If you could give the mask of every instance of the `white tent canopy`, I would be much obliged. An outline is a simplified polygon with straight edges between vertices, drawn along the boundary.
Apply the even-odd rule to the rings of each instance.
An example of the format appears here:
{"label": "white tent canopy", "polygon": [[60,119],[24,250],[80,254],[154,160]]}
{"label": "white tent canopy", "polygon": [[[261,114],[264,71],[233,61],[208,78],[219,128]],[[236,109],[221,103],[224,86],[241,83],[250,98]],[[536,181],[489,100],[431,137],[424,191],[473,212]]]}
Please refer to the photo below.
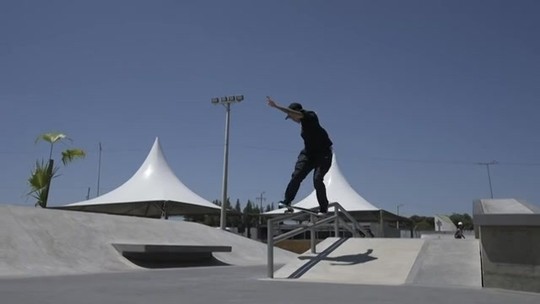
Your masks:
{"label": "white tent canopy", "polygon": [[55,208],[105,213],[152,217],[159,217],[163,215],[183,215],[219,212],[220,207],[213,204],[193,192],[182,183],[170,168],[162,151],[158,138],[156,138],[152,148],[143,164],[131,178],[119,187],[105,194],[90,200],[70,204]]}
{"label": "white tent canopy", "polygon": [[[381,210],[370,203],[361,196],[354,190],[343,176],[336,161],[336,156],[334,152],[331,168],[325,176],[324,181],[326,187],[327,195],[329,202],[337,202],[345,208],[348,212],[363,211],[374,211]],[[319,206],[316,196],[316,192],[314,190],[312,193],[302,200],[293,205],[305,208],[313,208]],[[281,214],[286,210],[283,208],[267,212],[265,214]],[[333,207],[328,210],[333,212]]]}

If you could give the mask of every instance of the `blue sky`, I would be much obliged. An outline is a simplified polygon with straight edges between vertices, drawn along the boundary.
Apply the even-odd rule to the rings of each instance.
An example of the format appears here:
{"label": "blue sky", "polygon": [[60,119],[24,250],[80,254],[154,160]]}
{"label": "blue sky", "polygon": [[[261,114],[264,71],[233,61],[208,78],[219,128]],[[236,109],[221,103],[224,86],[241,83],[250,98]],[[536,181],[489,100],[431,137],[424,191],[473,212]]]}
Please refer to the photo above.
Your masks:
{"label": "blue sky", "polygon": [[[302,143],[298,125],[284,120],[282,114],[266,106],[265,96],[270,95],[283,104],[296,101],[317,112],[321,122],[331,135],[340,169],[355,190],[374,205],[394,212],[401,203],[400,214],[472,213],[472,200],[491,196],[485,167],[476,163],[497,160],[498,164],[490,167],[494,198],[521,198],[537,205],[540,200],[538,185],[540,178],[539,102],[540,90],[540,3],[536,1],[318,1],[39,1],[5,0],[0,3],[0,137],[0,203],[34,206],[26,182],[36,160],[48,157],[48,145],[33,141],[41,132],[61,131],[73,139],[72,144],[55,147],[57,156],[66,146],[86,149],[88,157],[60,170],[50,193],[51,206],[84,200],[90,186],[90,198],[97,194],[98,143],[103,144],[100,193],[108,192],[126,181],[143,162],[155,138],[159,137],[169,164],[184,184],[209,201],[221,198],[225,109],[211,104],[210,98],[234,94],[246,95],[243,103],[232,105],[228,191],[232,200],[253,201],[264,192],[265,203],[280,201]],[[296,198],[301,199],[314,190],[309,176]]]}

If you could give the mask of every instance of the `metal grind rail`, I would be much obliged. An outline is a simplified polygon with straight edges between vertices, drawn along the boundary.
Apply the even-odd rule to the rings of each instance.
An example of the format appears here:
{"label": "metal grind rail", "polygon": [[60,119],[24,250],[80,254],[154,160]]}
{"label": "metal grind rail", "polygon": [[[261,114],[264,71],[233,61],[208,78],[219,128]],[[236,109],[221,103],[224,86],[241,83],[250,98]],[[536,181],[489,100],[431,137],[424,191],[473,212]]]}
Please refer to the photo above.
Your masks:
{"label": "metal grind rail", "polygon": [[[316,249],[315,228],[328,223],[334,222],[334,228],[335,236],[339,236],[339,228],[342,227],[349,231],[355,237],[366,237],[370,235],[339,203],[335,202],[329,204],[329,208],[334,207],[334,211],[328,213],[325,217],[320,217],[304,211],[301,211],[272,218],[267,220],[267,233],[268,261],[267,263],[268,277],[273,279],[274,271],[274,244],[276,243],[295,236],[308,230],[310,231],[310,243],[311,253],[316,253]],[[275,225],[287,220],[293,220],[301,218],[305,218],[306,214],[310,216],[310,221],[302,226],[287,232],[274,236],[274,229]],[[310,210],[316,213],[318,208],[314,208]]]}

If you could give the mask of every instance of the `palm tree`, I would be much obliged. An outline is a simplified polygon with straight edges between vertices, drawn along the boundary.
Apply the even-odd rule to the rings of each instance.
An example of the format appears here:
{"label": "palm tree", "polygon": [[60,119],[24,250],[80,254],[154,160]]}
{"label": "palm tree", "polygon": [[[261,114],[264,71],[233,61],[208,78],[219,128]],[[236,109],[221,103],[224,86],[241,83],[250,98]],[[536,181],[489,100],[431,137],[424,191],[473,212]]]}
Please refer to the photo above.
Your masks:
{"label": "palm tree", "polygon": [[31,191],[28,195],[30,195],[37,200],[35,206],[41,206],[42,208],[46,208],[47,201],[48,195],[48,188],[52,179],[52,178],[56,177],[56,173],[59,168],[53,168],[53,171],[49,170],[49,163],[45,163],[42,159],[41,161],[37,161],[34,169],[28,181]]}
{"label": "palm tree", "polygon": [[[62,133],[45,133],[37,137],[36,143],[41,140],[50,143],[50,151],[48,164],[44,160],[36,161],[36,165],[28,181],[31,190],[28,194],[37,199],[36,206],[41,206],[42,208],[46,208],[50,186],[52,179],[57,176],[58,167],[54,167],[54,161],[52,157],[53,153],[54,144],[63,140],[72,140]],[[78,158],[84,158],[87,154],[81,149],[67,149],[61,153],[62,157],[62,163],[65,165]]]}

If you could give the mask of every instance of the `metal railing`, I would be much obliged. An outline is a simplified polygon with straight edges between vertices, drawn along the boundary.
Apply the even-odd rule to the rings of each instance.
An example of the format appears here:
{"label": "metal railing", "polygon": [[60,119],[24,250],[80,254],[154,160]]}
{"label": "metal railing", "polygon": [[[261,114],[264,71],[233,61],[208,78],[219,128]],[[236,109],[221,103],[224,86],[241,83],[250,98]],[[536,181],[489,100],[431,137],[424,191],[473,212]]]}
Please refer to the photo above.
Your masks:
{"label": "metal railing", "polygon": [[[310,229],[310,243],[311,253],[316,253],[316,245],[315,228],[325,224],[333,222],[335,236],[339,236],[339,230],[340,226],[348,231],[355,237],[367,237],[370,235],[339,203],[335,202],[329,204],[329,208],[334,207],[334,211],[329,213],[333,213],[333,215],[328,215],[323,217],[319,217],[308,212],[300,211],[293,213],[268,219],[267,224],[267,233],[268,259],[267,263],[268,277],[273,279],[274,269],[274,244],[281,241],[288,239],[306,231]],[[310,222],[290,231],[274,236],[274,228],[276,223],[278,223],[289,220],[293,220],[301,218],[305,218],[308,214],[310,218]],[[316,213],[318,208],[309,209],[315,213]]]}

